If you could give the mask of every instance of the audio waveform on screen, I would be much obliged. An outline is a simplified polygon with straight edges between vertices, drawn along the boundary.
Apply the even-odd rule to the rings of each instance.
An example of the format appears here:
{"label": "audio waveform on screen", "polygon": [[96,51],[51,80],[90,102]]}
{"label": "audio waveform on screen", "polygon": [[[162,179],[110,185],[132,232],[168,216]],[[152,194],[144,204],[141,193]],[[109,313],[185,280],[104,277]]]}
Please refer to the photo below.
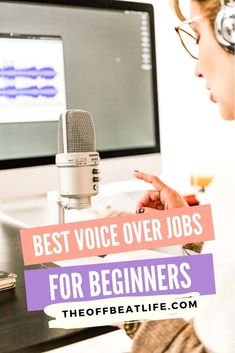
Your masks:
{"label": "audio waveform on screen", "polygon": [[9,86],[2,88],[0,88],[0,97],[2,97],[14,99],[20,96],[22,96],[34,98],[42,97],[51,98],[55,97],[58,92],[54,86],[48,86],[50,85],[41,87],[33,86],[22,88],[18,88],[14,86]]}
{"label": "audio waveform on screen", "polygon": [[54,78],[57,74],[55,70],[51,67],[44,67],[37,69],[36,67],[20,68],[16,68],[13,66],[6,66],[1,68],[0,69],[0,78],[13,79],[20,77],[26,78],[33,79],[41,78],[50,80]]}

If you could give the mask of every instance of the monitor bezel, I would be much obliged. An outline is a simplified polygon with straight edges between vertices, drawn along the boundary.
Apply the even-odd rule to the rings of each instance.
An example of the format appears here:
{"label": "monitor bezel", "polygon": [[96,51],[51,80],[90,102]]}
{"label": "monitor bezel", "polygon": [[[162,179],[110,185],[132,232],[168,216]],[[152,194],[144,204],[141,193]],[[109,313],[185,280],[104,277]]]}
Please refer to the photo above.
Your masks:
{"label": "monitor bezel", "polygon": [[[157,66],[156,59],[155,36],[154,11],[152,4],[126,1],[110,0],[43,0],[39,1],[37,0],[21,1],[17,0],[9,1],[4,0],[3,3],[14,3],[22,5],[27,4],[55,6],[92,8],[96,9],[125,10],[141,11],[148,12],[150,20],[151,53],[152,59],[152,76],[153,98],[154,122],[155,146],[151,147],[138,147],[130,149],[111,150],[105,151],[99,151],[101,159],[121,157],[140,155],[155,153],[160,153],[160,142],[159,119],[158,101],[157,82]],[[30,167],[54,164],[55,162],[55,155],[46,156],[0,160],[0,170]]]}

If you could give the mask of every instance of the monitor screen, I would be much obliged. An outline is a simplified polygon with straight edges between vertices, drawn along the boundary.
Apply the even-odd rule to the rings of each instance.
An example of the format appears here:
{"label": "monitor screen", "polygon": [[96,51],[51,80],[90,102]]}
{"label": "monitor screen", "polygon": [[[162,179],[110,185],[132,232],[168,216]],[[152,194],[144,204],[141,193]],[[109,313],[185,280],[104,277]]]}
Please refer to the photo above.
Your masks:
{"label": "monitor screen", "polygon": [[5,169],[54,163],[54,157],[57,152],[57,123],[60,113],[67,109],[80,109],[89,111],[93,115],[96,131],[97,149],[103,158],[156,152],[160,151],[158,116],[153,10],[151,5],[117,1],[85,1],[0,1],[0,168]]}
{"label": "monitor screen", "polygon": [[60,113],[66,108],[65,86],[63,53],[63,43],[61,37],[33,36],[9,33],[11,34],[0,34],[0,81],[1,79],[0,93],[1,105],[0,124],[4,124],[30,123],[46,121],[57,121]]}

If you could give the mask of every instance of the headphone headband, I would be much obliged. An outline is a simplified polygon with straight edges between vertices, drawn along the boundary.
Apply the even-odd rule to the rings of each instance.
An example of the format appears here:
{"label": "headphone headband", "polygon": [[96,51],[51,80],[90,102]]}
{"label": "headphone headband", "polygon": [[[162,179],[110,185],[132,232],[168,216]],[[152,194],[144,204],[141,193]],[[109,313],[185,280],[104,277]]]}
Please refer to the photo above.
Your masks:
{"label": "headphone headband", "polygon": [[221,10],[219,11],[215,20],[215,26],[214,24],[215,31],[215,35],[220,45],[227,51],[233,54],[235,53],[235,0],[231,0],[226,4],[225,5],[223,0],[220,0],[221,4]]}

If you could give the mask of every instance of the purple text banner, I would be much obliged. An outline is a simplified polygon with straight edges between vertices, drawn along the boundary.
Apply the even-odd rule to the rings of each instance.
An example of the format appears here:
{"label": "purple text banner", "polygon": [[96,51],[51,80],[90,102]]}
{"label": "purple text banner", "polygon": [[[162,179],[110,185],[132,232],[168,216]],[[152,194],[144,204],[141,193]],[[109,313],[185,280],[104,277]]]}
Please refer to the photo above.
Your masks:
{"label": "purple text banner", "polygon": [[110,262],[97,264],[33,270],[24,270],[25,276],[26,294],[28,311],[42,310],[47,306],[52,304],[98,300],[107,298],[130,297],[140,297],[194,293],[198,293],[202,295],[215,294],[215,285],[212,254],[203,254],[205,255],[186,256],[139,260],[120,262]]}

